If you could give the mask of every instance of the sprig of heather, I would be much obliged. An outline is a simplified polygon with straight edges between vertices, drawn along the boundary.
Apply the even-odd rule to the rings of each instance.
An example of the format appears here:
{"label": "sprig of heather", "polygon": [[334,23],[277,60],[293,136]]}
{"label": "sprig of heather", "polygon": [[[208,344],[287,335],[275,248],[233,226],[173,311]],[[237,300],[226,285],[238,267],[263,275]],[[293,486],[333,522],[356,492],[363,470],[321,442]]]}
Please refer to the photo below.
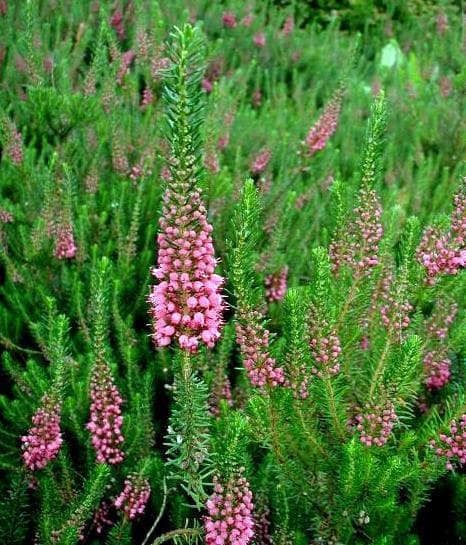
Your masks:
{"label": "sprig of heather", "polygon": [[283,368],[277,365],[276,360],[270,355],[269,344],[270,333],[262,324],[263,319],[260,313],[256,311],[243,309],[238,312],[236,329],[237,333],[237,339],[243,360],[243,363],[252,385],[262,390],[267,386],[274,387],[285,384],[285,378]]}
{"label": "sprig of heather", "polygon": [[353,209],[353,213],[337,229],[331,242],[329,248],[333,272],[337,275],[342,265],[346,264],[353,272],[355,279],[370,275],[373,269],[379,262],[379,245],[383,235],[383,227],[381,222],[382,210],[379,197],[374,187],[378,176],[380,151],[385,123],[385,98],[382,90],[375,99],[372,108],[371,117],[368,123],[361,171],[362,173],[361,184],[357,197],[357,206]]}
{"label": "sprig of heather", "polygon": [[214,476],[214,491],[206,503],[207,514],[204,518],[204,524],[207,545],[247,545],[251,542],[254,535],[253,498],[248,482],[243,476],[244,468],[240,468],[237,472],[233,473],[227,481],[223,483],[220,476]]}
{"label": "sprig of heather", "polygon": [[1,131],[0,136],[2,136],[4,150],[4,154],[9,158],[13,165],[18,166],[22,164],[24,160],[24,148],[21,134],[18,130],[15,123],[5,115],[0,117],[0,127]]}
{"label": "sprig of heather", "polygon": [[432,439],[429,444],[439,458],[446,459],[445,468],[451,471],[456,467],[461,468],[466,464],[466,414],[463,414],[458,421],[454,418],[450,424],[449,434],[439,434],[438,440]]}
{"label": "sprig of heather", "polygon": [[106,342],[108,323],[107,307],[108,303],[109,261],[105,258],[95,266],[92,277],[91,312],[93,327],[94,361],[91,374],[90,387],[91,404],[90,409],[90,419],[86,426],[91,433],[91,440],[96,453],[96,462],[101,463],[117,464],[123,461],[124,455],[121,446],[124,441],[122,432],[123,418],[121,408],[123,401],[114,380],[108,360]]}
{"label": "sprig of heather", "polygon": [[62,433],[60,428],[61,414],[61,403],[55,391],[44,395],[42,398],[40,406],[32,417],[32,426],[26,435],[21,437],[24,463],[31,470],[43,469],[47,464],[57,456],[63,441]]}
{"label": "sprig of heather", "polygon": [[366,404],[365,406],[355,418],[355,427],[360,435],[360,440],[366,447],[375,446],[381,447],[386,444],[389,438],[397,419],[393,403],[388,402],[384,405],[376,405]]}
{"label": "sprig of heather", "polygon": [[269,302],[277,301],[278,302],[283,300],[285,296],[287,287],[288,271],[289,270],[287,266],[284,266],[278,271],[270,274],[265,277],[265,281],[266,297]]}
{"label": "sprig of heather", "polygon": [[126,518],[133,520],[144,513],[151,492],[151,488],[148,480],[136,474],[129,474],[124,482],[124,487],[120,494],[114,499],[114,504],[117,509],[122,510]]}
{"label": "sprig of heather", "polygon": [[174,45],[171,49],[171,66],[166,72],[165,98],[169,130],[168,137],[171,149],[171,159],[169,163],[170,178],[165,190],[158,242],[158,252],[157,267],[151,272],[159,282],[152,288],[149,298],[154,329],[153,340],[158,347],[166,346],[177,340],[181,349],[195,353],[202,343],[211,349],[220,337],[224,304],[220,291],[224,279],[214,272],[217,262],[215,258],[212,237],[212,227],[207,219],[207,214],[198,185],[202,171],[199,126],[203,104],[200,89],[203,44],[198,29],[186,26],[181,30],[177,29],[172,36]]}
{"label": "sprig of heather", "polygon": [[431,286],[435,285],[439,277],[445,275],[456,275],[466,265],[466,179],[463,179],[460,189],[453,199],[454,208],[451,217],[451,224],[450,229],[446,232],[442,232],[438,226],[428,226],[424,232],[417,251],[417,258],[420,264],[424,267],[426,274],[426,283]]}
{"label": "sprig of heather", "polygon": [[333,96],[326,106],[323,112],[319,118],[309,131],[305,139],[301,144],[301,152],[304,156],[309,158],[325,148],[328,142],[337,129],[341,108],[344,91],[343,87],[339,87],[335,92]]}

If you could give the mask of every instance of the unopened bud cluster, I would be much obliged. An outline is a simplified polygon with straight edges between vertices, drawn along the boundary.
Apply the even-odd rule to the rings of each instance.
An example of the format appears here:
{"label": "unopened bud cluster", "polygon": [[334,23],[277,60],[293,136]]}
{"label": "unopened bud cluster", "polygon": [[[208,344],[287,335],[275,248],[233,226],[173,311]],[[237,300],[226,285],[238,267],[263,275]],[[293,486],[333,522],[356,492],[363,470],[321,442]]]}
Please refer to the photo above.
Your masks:
{"label": "unopened bud cluster", "polygon": [[133,520],[143,513],[146,507],[151,491],[149,483],[146,479],[134,474],[131,474],[125,479],[124,488],[120,495],[115,499],[114,504],[117,509],[121,509],[129,520]]}
{"label": "unopened bud cluster", "polygon": [[277,272],[267,275],[265,279],[266,297],[269,302],[282,301],[285,296],[287,287],[288,269],[287,265]]}
{"label": "unopened bud cluster", "polygon": [[397,420],[397,416],[392,403],[388,403],[384,406],[367,404],[362,412],[355,417],[356,427],[360,434],[360,441],[366,446],[383,446],[387,443],[388,439]]}
{"label": "unopened bud cluster", "polygon": [[439,434],[439,441],[433,440],[430,441],[430,445],[434,450],[437,456],[442,458],[446,458],[446,462],[445,467],[449,470],[453,470],[456,465],[459,468],[466,464],[466,414],[461,416],[458,423],[454,418],[451,422],[449,435],[445,434]]}
{"label": "unopened bud cluster", "polygon": [[247,545],[252,542],[254,534],[254,521],[253,514],[254,504],[248,481],[242,476],[243,468],[234,473],[227,483],[223,484],[218,477],[214,477],[214,492],[206,502],[206,506],[208,514],[204,517],[205,537],[207,545]]}
{"label": "unopened bud cluster", "polygon": [[48,463],[56,457],[63,441],[60,426],[60,413],[61,407],[59,402],[53,395],[45,394],[41,401],[41,405],[32,418],[32,426],[26,436],[21,437],[24,463],[31,470],[43,469]]}
{"label": "unopened bud cluster", "polygon": [[239,316],[239,320],[236,325],[237,339],[243,359],[244,366],[252,385],[261,389],[267,385],[273,387],[284,384],[285,380],[283,369],[277,366],[275,359],[270,356],[269,351],[269,331],[263,327],[261,314],[256,311],[246,311]]}

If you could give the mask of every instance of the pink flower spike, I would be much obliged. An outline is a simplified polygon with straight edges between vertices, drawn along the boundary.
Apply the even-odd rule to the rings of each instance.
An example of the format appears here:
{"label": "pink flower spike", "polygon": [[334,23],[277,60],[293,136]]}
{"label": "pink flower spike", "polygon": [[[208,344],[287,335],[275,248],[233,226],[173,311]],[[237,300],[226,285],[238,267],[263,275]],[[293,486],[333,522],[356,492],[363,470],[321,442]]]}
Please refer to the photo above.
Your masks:
{"label": "pink flower spike", "polygon": [[206,545],[246,545],[250,544],[254,535],[254,524],[252,494],[247,481],[242,475],[244,468],[240,468],[240,470],[234,473],[223,486],[218,477],[214,477],[214,491],[206,503],[208,513],[204,518],[204,526],[206,533]]}
{"label": "pink flower spike", "polygon": [[147,479],[142,478],[135,474],[131,474],[125,479],[123,491],[119,495],[114,501],[115,507],[123,511],[125,515],[129,520],[133,520],[144,513],[151,491],[150,485]]}
{"label": "pink flower spike", "polygon": [[31,470],[42,469],[52,460],[56,457],[63,441],[60,426],[60,416],[61,404],[52,396],[46,393],[41,400],[41,405],[32,418],[33,425],[26,436],[21,437],[24,463]]}

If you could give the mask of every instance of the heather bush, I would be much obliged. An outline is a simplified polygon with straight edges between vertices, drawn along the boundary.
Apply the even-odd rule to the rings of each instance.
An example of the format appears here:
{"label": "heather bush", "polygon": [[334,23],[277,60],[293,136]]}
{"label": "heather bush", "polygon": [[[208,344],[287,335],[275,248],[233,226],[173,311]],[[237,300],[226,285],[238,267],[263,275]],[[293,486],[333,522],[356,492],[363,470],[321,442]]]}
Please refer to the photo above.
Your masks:
{"label": "heather bush", "polygon": [[464,69],[460,11],[454,2],[211,2],[203,1],[40,2],[0,0],[0,309],[1,379],[0,406],[0,543],[40,545],[202,543],[209,545],[393,545],[460,544],[465,540],[466,448],[465,352],[466,180],[464,176]]}

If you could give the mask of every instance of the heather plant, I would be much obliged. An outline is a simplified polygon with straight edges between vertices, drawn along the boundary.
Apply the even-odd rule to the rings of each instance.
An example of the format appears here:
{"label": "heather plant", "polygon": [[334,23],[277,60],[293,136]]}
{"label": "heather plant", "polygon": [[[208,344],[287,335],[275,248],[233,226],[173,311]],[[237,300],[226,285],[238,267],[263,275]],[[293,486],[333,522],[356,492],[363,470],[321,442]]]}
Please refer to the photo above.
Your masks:
{"label": "heather plant", "polygon": [[[92,1],[43,3],[0,1],[0,343],[2,347],[0,407],[0,543],[43,545],[201,543],[216,545],[313,544],[330,545],[461,543],[463,539],[466,459],[465,338],[466,183],[464,176],[461,19],[454,3],[407,2],[395,9],[382,2],[320,4],[313,12],[305,2],[99,2]],[[428,539],[425,521],[433,511],[437,537]],[[445,506],[435,499],[444,490],[449,497]]]}

